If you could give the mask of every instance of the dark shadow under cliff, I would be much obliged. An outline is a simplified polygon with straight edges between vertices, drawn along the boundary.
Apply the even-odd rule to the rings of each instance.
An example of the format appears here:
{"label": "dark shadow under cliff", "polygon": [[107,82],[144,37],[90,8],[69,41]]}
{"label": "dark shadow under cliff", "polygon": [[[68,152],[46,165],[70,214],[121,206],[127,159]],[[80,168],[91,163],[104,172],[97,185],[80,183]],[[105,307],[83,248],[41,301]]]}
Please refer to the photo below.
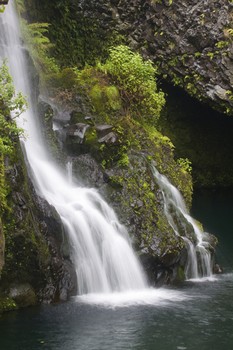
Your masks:
{"label": "dark shadow under cliff", "polygon": [[178,157],[189,158],[192,163],[194,183],[195,187],[233,187],[233,118],[217,112],[206,105],[199,102],[191,97],[179,88],[175,88],[164,83],[163,89],[167,94],[167,103],[164,115],[161,119],[161,123],[162,133],[166,134],[171,140],[175,146],[175,155]]}

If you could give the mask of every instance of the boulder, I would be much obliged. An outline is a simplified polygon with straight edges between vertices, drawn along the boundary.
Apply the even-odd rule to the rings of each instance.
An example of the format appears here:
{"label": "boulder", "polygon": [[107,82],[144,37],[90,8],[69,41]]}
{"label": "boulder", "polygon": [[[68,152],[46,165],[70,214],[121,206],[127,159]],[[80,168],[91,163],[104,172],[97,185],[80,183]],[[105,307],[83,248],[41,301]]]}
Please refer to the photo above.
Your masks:
{"label": "boulder", "polygon": [[72,140],[72,142],[78,143],[82,144],[83,143],[85,138],[85,134],[87,130],[90,126],[89,124],[81,123],[76,123],[78,124],[71,125],[67,128],[66,133],[67,140],[68,139]]}
{"label": "boulder", "polygon": [[116,133],[112,132],[109,133],[102,137],[98,139],[98,142],[101,143],[112,144],[116,143],[117,139],[117,137]]}

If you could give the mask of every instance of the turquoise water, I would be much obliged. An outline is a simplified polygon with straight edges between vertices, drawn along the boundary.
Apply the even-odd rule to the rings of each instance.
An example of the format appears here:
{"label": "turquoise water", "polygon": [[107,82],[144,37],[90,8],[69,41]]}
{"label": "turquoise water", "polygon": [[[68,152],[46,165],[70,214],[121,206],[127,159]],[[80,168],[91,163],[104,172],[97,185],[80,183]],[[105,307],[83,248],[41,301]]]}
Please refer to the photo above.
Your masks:
{"label": "turquoise water", "polygon": [[217,260],[224,268],[227,271],[231,271],[233,268],[233,189],[222,189],[220,190],[200,190],[194,192],[192,213],[194,217],[201,221],[206,231],[215,234],[219,240],[219,243],[216,254]]}
{"label": "turquoise water", "polygon": [[54,350],[121,350],[126,349],[149,350],[186,350],[229,350],[233,349],[233,276],[232,272],[233,260],[232,251],[233,245],[232,232],[233,206],[231,202],[232,195],[228,192],[208,192],[196,193],[194,199],[193,214],[204,223],[205,228],[217,235],[221,241],[217,255],[218,262],[224,267],[225,273],[214,280],[202,282],[187,282],[177,288],[159,289],[156,297],[151,298],[149,294],[141,298],[137,305],[122,303],[105,303],[94,298],[91,304],[84,303],[85,300],[74,300],[67,303],[57,305],[32,308],[3,315],[0,319],[0,350],[37,350],[41,349]]}

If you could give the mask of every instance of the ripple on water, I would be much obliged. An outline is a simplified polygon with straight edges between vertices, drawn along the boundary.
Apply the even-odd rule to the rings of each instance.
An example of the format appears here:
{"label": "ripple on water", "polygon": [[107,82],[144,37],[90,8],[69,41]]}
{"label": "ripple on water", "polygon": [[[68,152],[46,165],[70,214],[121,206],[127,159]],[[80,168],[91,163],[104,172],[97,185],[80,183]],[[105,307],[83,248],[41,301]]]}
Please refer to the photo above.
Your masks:
{"label": "ripple on water", "polygon": [[171,303],[178,303],[193,298],[187,293],[183,291],[162,288],[156,289],[150,288],[152,289],[147,289],[135,291],[119,292],[106,294],[88,294],[75,297],[76,302],[109,308],[126,307],[140,305],[147,306],[145,305],[158,306],[165,306]]}

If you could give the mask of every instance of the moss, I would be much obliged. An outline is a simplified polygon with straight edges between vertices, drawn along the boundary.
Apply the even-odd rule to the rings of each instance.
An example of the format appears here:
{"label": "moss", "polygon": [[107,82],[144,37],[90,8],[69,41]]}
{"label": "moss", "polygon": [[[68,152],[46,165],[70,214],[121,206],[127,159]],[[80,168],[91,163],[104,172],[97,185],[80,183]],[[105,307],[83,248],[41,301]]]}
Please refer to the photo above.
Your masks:
{"label": "moss", "polygon": [[[95,67],[86,67],[80,71],[72,71],[72,84],[66,87],[72,96],[79,94],[85,97],[95,117],[95,124],[108,123],[113,124],[113,130],[117,137],[117,141],[113,144],[99,143],[94,125],[88,129],[84,143],[74,147],[79,152],[90,151],[110,175],[110,184],[116,191],[112,192],[113,202],[120,206],[122,215],[128,220],[127,226],[135,231],[135,244],[139,250],[145,249],[150,250],[150,254],[160,258],[169,265],[174,258],[183,248],[182,239],[175,236],[165,217],[163,208],[161,204],[161,193],[151,174],[149,158],[155,162],[160,172],[164,173],[183,193],[190,204],[192,190],[191,177],[184,164],[174,161],[173,146],[168,137],[163,136],[155,127],[164,103],[164,93],[158,90],[154,76],[157,70],[150,61],[145,62],[139,54],[135,54],[127,47],[122,46],[111,49],[109,58],[105,64],[99,64]],[[104,57],[105,44],[97,48],[100,28],[98,22],[85,18],[80,21],[73,21],[72,6],[68,7],[66,0],[59,7],[55,4],[54,12],[65,11],[60,29],[56,20],[56,31],[53,20],[50,29],[51,40],[55,42],[54,53],[61,64],[75,64],[80,67],[86,63],[93,63],[92,53],[95,58]],[[7,276],[11,272],[12,278],[18,278],[11,269],[17,255],[17,273],[23,281],[31,278],[27,273],[30,262],[37,273],[40,273],[38,254],[39,247],[34,230],[27,235],[14,237],[12,242],[8,242],[7,261]],[[93,46],[91,51],[87,47],[88,57],[83,46],[84,42]],[[71,43],[65,39],[67,35],[76,37]],[[169,62],[170,66],[179,64],[175,58]],[[118,64],[118,58],[125,61],[121,63],[126,69],[122,71],[122,66]],[[62,83],[63,77],[55,76],[55,84],[57,78]],[[14,230],[15,221],[13,219],[10,231]],[[80,36],[80,30],[85,31],[85,36]],[[191,88],[190,82],[186,79],[185,84]],[[66,82],[66,78],[62,84],[63,92]],[[65,50],[67,42],[70,50]],[[69,70],[64,76],[71,75]],[[28,254],[20,255],[25,250]],[[181,60],[186,61],[185,55]],[[76,40],[76,47],[72,46]],[[76,79],[73,72],[78,75]],[[77,117],[82,119],[82,114]],[[46,4],[42,1],[41,6]],[[107,46],[110,41],[106,40]],[[160,36],[165,34],[160,32]],[[10,234],[8,240],[12,238]]]}
{"label": "moss", "polygon": [[[101,164],[108,179],[108,185],[105,189],[104,195],[113,203],[121,219],[127,226],[133,238],[134,244],[140,253],[148,251],[150,255],[168,265],[173,263],[184,247],[183,240],[175,235],[164,214],[161,192],[152,175],[150,165],[153,160],[160,172],[166,175],[173,184],[183,193],[188,205],[190,205],[192,196],[192,180],[190,172],[190,162],[186,159],[180,159],[176,161],[174,157],[174,147],[169,138],[161,134],[153,121],[143,117],[143,113],[135,114],[128,100],[127,109],[124,99],[124,95],[118,93],[118,84],[112,85],[113,81],[111,76],[95,67],[87,67],[78,73],[76,90],[85,97],[91,107],[94,123],[88,130],[84,144],[76,147],[77,154],[84,147]],[[98,143],[98,136],[95,131],[95,124],[112,124],[112,131],[117,135],[117,140],[114,144]],[[84,115],[78,114],[77,119],[72,119],[72,121],[84,122]],[[117,108],[112,108],[116,101],[117,101]]]}
{"label": "moss", "polygon": [[62,1],[56,0],[52,4],[45,0],[35,0],[29,3],[27,0],[25,8],[30,17],[31,21],[38,22],[45,22],[50,23],[48,35],[53,45],[51,49],[53,55],[61,66],[83,66],[87,63],[94,64],[97,59],[102,59],[107,56],[108,47],[124,42],[124,38],[110,25],[106,28],[102,23],[104,14],[100,13],[96,16],[90,11],[90,7],[96,7],[95,2],[89,2],[87,7],[84,2],[81,7],[80,4],[66,0]]}
{"label": "moss", "polygon": [[17,306],[14,300],[11,298],[3,296],[0,295],[0,314],[4,312],[15,310],[17,309]]}
{"label": "moss", "polygon": [[51,158],[55,159],[60,163],[62,163],[63,159],[63,154],[62,154],[60,145],[56,137],[56,135],[53,129],[53,122],[54,112],[50,105],[46,103],[41,102],[38,107],[38,109],[39,117],[42,123],[44,131],[43,141],[45,142],[46,146],[47,149],[51,156]]}
{"label": "moss", "polygon": [[13,220],[9,225],[5,225],[5,238],[6,242],[5,257],[5,265],[3,269],[1,279],[2,285],[6,285],[12,282],[18,281],[19,282],[29,282],[35,284],[39,283],[39,279],[42,277],[40,269],[48,260],[48,252],[47,248],[42,240],[34,237],[35,235],[31,226],[31,221],[26,220],[26,222],[18,227]]}
{"label": "moss", "polygon": [[5,172],[4,159],[2,155],[0,155],[0,214],[2,214],[7,208],[7,203],[6,199],[7,193],[7,187],[5,181]]}
{"label": "moss", "polygon": [[185,281],[186,278],[185,275],[184,267],[182,266],[178,266],[177,271],[177,275],[176,280],[177,282],[181,282]]}
{"label": "moss", "polygon": [[45,273],[50,257],[47,244],[40,233],[38,225],[35,221],[33,210],[34,205],[31,198],[29,185],[27,181],[27,170],[21,166],[24,162],[22,153],[18,143],[14,153],[14,159],[8,164],[6,182],[8,188],[7,199],[7,205],[8,209],[2,216],[3,227],[5,239],[5,262],[1,276],[1,289],[6,290],[11,283],[30,283],[38,290],[45,282]]}
{"label": "moss", "polygon": [[164,214],[163,206],[161,206],[161,194],[157,185],[152,176],[149,163],[141,154],[130,153],[129,156],[129,164],[127,168],[114,168],[114,175],[110,177],[110,184],[116,190],[112,193],[111,198],[114,203],[119,203],[121,210],[118,214],[123,218],[123,223],[125,220],[125,216],[133,219],[130,222],[129,231],[133,233],[134,243],[139,251],[144,251],[149,249],[151,255],[158,258],[170,259],[168,256],[178,255],[184,246],[182,239],[176,238]]}

